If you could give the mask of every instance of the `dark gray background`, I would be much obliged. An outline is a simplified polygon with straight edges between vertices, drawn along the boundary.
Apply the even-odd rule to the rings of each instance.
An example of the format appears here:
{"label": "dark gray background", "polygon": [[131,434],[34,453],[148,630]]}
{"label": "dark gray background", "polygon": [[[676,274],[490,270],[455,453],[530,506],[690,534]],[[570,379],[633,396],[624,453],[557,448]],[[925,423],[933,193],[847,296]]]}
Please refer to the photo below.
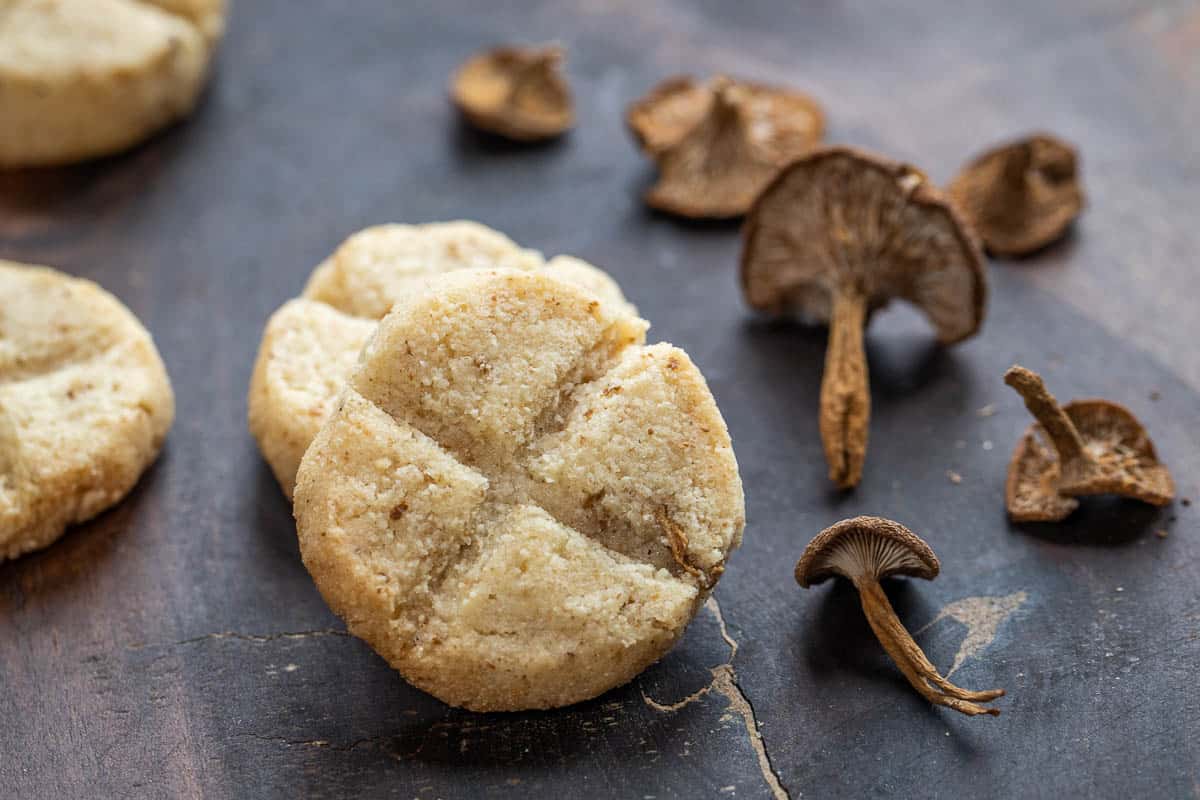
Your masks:
{"label": "dark gray background", "polygon": [[[1185,497],[1199,499],[1200,317],[1195,313],[1200,99],[1200,8],[1196,3],[1064,2],[630,2],[479,4],[244,0],[236,2],[212,87],[194,119],[126,155],[73,169],[0,174],[0,257],[45,263],[98,280],[128,303],[154,333],[178,391],[178,418],[162,458],[125,503],[43,552],[0,567],[0,795],[16,797],[485,796],[825,797],[829,796],[1200,797],[1200,603],[1196,508],[1089,500],[1066,525],[1009,526],[1001,501],[1006,460],[1028,417],[999,377],[1014,360],[1041,371],[1059,397],[1107,396],[1141,414]],[[574,253],[610,270],[654,325],[650,336],[684,346],[704,371],[730,426],[747,493],[748,530],[716,594],[737,653],[733,663],[714,614],[703,610],[681,647],[630,685],[566,711],[483,716],[450,709],[408,686],[327,611],[299,560],[289,508],[245,431],[245,392],[263,321],[346,235],[370,223],[479,219],[548,254]],[[878,315],[867,339],[874,407],[864,483],[843,496],[827,484],[815,418],[825,332],[753,319],[736,285],[737,226],[682,223],[644,210],[639,198],[653,174],[622,130],[623,107],[662,76],[717,71],[798,85],[826,103],[830,138],[912,161],[941,182],[971,153],[1002,138],[1043,127],[1080,143],[1091,204],[1072,237],[1029,261],[992,264],[989,317],[980,336],[948,352],[935,347],[923,320],[904,308]],[[790,570],[808,538],[835,520],[861,512],[896,517],[929,540],[944,564],[940,579],[888,587],[900,616],[916,631],[953,600],[1026,592],[1026,600],[954,679],[969,688],[1006,687],[1001,718],[968,719],[927,705],[909,689],[871,636],[851,589],[799,590]],[[570,136],[546,147],[509,146],[462,128],[443,89],[455,65],[481,45],[556,38],[567,44],[580,124]],[[917,636],[937,664],[947,670],[968,628],[945,618]],[[761,757],[747,731],[750,714],[763,733]],[[667,705],[701,692],[676,711],[657,711],[645,698]]]}

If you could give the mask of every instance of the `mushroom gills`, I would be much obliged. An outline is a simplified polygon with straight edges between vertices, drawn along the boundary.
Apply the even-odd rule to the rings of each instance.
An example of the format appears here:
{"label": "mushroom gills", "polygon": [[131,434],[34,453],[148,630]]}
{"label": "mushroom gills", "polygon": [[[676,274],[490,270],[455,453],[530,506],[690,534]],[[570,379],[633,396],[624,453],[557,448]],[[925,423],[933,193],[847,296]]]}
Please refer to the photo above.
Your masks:
{"label": "mushroom gills", "polygon": [[928,579],[936,577],[940,568],[937,558],[926,543],[901,524],[884,518],[863,516],[841,521],[822,531],[809,543],[796,566],[796,581],[805,588],[837,575],[851,580],[859,594],[862,607],[869,624],[884,649],[914,689],[931,703],[947,707],[969,716],[999,714],[999,710],[978,705],[1004,696],[1003,689],[976,691],[965,690],[946,679],[928,659],[899,620],[880,584],[881,578],[892,575],[906,575]]}

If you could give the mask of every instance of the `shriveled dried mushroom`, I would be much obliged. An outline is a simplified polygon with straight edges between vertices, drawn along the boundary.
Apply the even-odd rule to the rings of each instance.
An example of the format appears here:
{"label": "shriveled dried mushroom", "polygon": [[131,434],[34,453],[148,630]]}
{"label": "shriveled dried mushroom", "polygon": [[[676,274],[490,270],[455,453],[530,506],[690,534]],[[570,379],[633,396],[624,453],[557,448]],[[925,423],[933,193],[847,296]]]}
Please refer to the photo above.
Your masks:
{"label": "shriveled dried mushroom", "polygon": [[900,622],[880,584],[883,577],[902,575],[932,580],[939,573],[940,565],[933,551],[923,540],[899,523],[878,517],[861,516],[839,522],[819,533],[806,548],[795,568],[796,581],[805,589],[837,575],[851,580],[859,594],[864,612],[872,629],[888,654],[914,688],[931,703],[948,707],[970,716],[982,714],[999,715],[999,710],[978,705],[1004,696],[1005,690],[969,691],[956,686],[940,674]]}
{"label": "shriveled dried mushroom", "polygon": [[709,84],[697,81],[689,76],[676,76],[660,82],[645,95],[630,105],[626,113],[626,123],[641,148],[649,155],[655,155],[680,141],[704,116],[712,101],[713,91]]}
{"label": "shriveled dried mushroom", "polygon": [[1061,237],[1083,208],[1085,200],[1078,172],[1078,155],[1073,146],[1048,134],[1036,134],[992,149],[976,157],[964,167],[949,186],[949,194],[980,237],[988,251],[999,255],[1020,256],[1038,250]]}
{"label": "shriveled dried mushroom", "polygon": [[1019,393],[1037,422],[1026,431],[1012,455],[1006,486],[1006,506],[1013,521],[1060,521],[1077,508],[1079,495],[1113,494],[1133,498],[1159,507],[1173,500],[1175,489],[1169,470],[1158,460],[1153,444],[1141,423],[1123,406],[1104,400],[1081,400],[1060,407],[1038,374],[1016,365],[1005,373],[1005,382]]}
{"label": "shriveled dried mushroom", "polygon": [[788,165],[758,198],[747,219],[741,263],[742,287],[750,306],[772,313],[798,312],[801,316],[831,325],[820,400],[820,428],[831,479],[842,489],[859,483],[866,451],[870,402],[862,334],[871,312],[898,296],[925,312],[943,344],[952,344],[975,334],[982,322],[986,297],[985,263],[969,231],[936,189],[915,168],[845,148],[825,148]]}
{"label": "shriveled dried mushroom", "polygon": [[455,103],[470,122],[481,129],[518,141],[536,141],[555,137],[567,131],[573,124],[573,106],[569,88],[559,69],[565,52],[558,46],[538,47],[500,47],[475,55],[460,67],[453,80],[452,93]]}
{"label": "shriveled dried mushroom", "polygon": [[823,116],[817,103],[805,95],[775,87],[718,77],[698,90],[683,84],[658,89],[631,109],[629,123],[647,151],[656,158],[661,175],[648,192],[645,201],[654,208],[691,218],[728,218],[742,215],[780,167],[818,144],[823,134]]}

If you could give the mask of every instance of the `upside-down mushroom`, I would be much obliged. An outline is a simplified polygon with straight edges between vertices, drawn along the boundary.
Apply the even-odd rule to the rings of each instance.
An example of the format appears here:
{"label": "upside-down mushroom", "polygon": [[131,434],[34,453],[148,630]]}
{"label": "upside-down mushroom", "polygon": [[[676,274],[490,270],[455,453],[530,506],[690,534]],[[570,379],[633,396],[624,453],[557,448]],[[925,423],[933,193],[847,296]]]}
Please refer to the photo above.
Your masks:
{"label": "upside-down mushroom", "polygon": [[465,117],[478,128],[518,141],[537,141],[559,136],[573,125],[573,106],[569,88],[559,69],[565,52],[558,46],[538,47],[500,47],[477,54],[462,65],[454,76],[451,90],[454,101]]}
{"label": "upside-down mushroom", "polygon": [[1036,134],[991,149],[973,159],[962,169],[949,186],[948,193],[980,237],[988,251],[998,255],[1019,256],[1028,254],[1044,247],[1062,236],[1086,204],[1079,177],[1077,152],[1070,144],[1048,134]]}
{"label": "upside-down mushroom", "polygon": [[831,326],[820,398],[820,430],[831,479],[842,489],[859,483],[866,451],[870,403],[863,337],[870,314],[894,297],[906,300],[925,312],[943,344],[956,343],[976,333],[982,322],[986,297],[985,262],[966,226],[922,173],[910,166],[841,147],[818,150],[788,165],[762,193],[747,216],[741,265],[742,289],[750,307],[772,313],[794,313]]}
{"label": "upside-down mushroom", "polygon": [[1004,381],[1020,394],[1036,421],[1021,438],[1011,458],[1006,486],[1006,505],[1013,521],[1061,521],[1079,506],[1075,496],[1113,494],[1136,499],[1160,507],[1174,499],[1174,484],[1168,469],[1158,459],[1152,442],[1138,419],[1123,406],[1104,400],[1080,400],[1060,406],[1038,374],[1018,365],[1007,370]]}
{"label": "upside-down mushroom", "polygon": [[[789,90],[717,77],[704,88],[704,95],[684,97],[683,109],[664,114],[671,124],[663,126],[661,118],[645,129],[641,137],[659,165],[659,179],[646,194],[646,203],[657,209],[690,218],[729,218],[743,215],[780,167],[818,144],[823,134],[823,117],[818,105],[809,97]],[[687,120],[698,108],[700,116],[689,124]],[[642,110],[643,117],[657,116]],[[671,91],[664,97],[678,99]],[[697,103],[707,94],[704,104]]]}
{"label": "upside-down mushroom", "polygon": [[713,92],[709,84],[697,81],[689,76],[678,76],[665,79],[628,107],[626,114],[626,124],[641,149],[649,155],[653,156],[678,142],[704,115],[711,103]]}
{"label": "upside-down mushroom", "polygon": [[802,587],[807,588],[836,576],[849,579],[858,591],[865,615],[878,640],[911,685],[931,703],[948,707],[970,716],[982,714],[999,715],[999,710],[978,705],[1004,696],[1004,690],[969,691],[956,686],[938,672],[899,620],[880,584],[883,577],[902,575],[931,580],[939,574],[940,566],[935,554],[923,540],[899,523],[879,517],[862,516],[841,521],[820,532],[806,548],[795,568],[795,578]]}

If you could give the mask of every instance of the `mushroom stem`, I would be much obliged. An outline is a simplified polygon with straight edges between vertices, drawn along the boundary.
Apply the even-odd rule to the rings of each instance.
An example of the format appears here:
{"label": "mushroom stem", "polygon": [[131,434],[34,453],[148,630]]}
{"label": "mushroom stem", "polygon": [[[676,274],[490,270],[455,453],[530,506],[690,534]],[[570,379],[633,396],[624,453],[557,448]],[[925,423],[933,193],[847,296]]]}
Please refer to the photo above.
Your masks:
{"label": "mushroom stem", "polygon": [[866,451],[870,405],[867,371],[863,341],[867,304],[866,296],[861,291],[844,289],[834,294],[829,336],[820,396],[820,431],[829,469],[829,477],[840,488],[850,488],[859,484]]}
{"label": "mushroom stem", "polygon": [[867,620],[885,650],[913,687],[931,703],[948,707],[970,716],[985,714],[996,716],[1001,712],[997,709],[980,706],[976,702],[987,702],[1005,695],[1004,690],[969,691],[956,686],[940,674],[900,622],[877,579],[873,577],[865,577],[855,581]]}
{"label": "mushroom stem", "polygon": [[1046,432],[1059,456],[1061,464],[1080,460],[1089,461],[1081,436],[1069,417],[1046,388],[1042,379],[1038,374],[1016,364],[1004,374],[1005,383],[1016,390],[1022,397],[1027,408]]}

